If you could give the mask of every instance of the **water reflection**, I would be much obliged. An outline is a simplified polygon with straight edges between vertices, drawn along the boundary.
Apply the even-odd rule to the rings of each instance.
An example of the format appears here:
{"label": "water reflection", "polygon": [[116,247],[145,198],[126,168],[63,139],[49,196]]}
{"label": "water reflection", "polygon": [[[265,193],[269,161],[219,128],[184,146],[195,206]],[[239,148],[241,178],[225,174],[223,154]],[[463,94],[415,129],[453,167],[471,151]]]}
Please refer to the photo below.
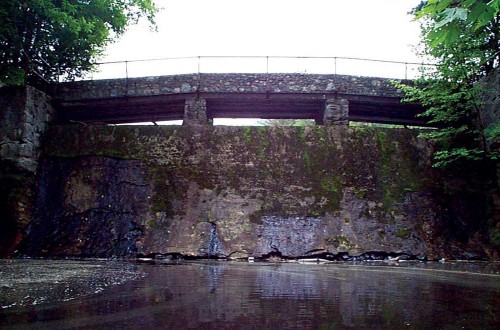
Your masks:
{"label": "water reflection", "polygon": [[[39,329],[91,328],[178,329],[282,329],[299,328],[303,329],[360,328],[416,328],[421,329],[452,328],[497,329],[500,323],[500,278],[497,265],[492,266],[488,274],[479,275],[464,272],[471,269],[470,265],[453,266],[413,264],[409,267],[384,267],[360,265],[346,265],[253,264],[220,262],[216,263],[194,263],[178,265],[135,265],[127,270],[137,275],[98,294],[80,296],[70,302],[51,296],[42,304],[7,308],[0,311],[0,325],[10,328],[35,327]],[[81,272],[99,273],[98,269],[82,263]],[[85,286],[74,281],[74,285],[85,292]],[[122,276],[118,267],[114,276],[108,271],[110,277]],[[2,282],[1,293],[5,293]],[[35,273],[37,267],[30,267]]]}

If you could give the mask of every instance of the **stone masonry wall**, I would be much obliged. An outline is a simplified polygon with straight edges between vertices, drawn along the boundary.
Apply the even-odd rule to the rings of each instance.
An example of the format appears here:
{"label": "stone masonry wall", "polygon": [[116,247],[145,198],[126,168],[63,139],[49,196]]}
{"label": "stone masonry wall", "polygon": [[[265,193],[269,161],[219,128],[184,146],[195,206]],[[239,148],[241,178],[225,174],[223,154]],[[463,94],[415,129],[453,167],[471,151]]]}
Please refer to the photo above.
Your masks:
{"label": "stone masonry wall", "polygon": [[0,89],[0,158],[3,160],[10,160],[14,162],[21,168],[29,172],[35,173],[37,166],[37,162],[40,152],[41,137],[48,128],[51,121],[54,115],[54,110],[51,104],[51,98],[44,93],[32,87],[9,88],[4,88]]}
{"label": "stone masonry wall", "polygon": [[467,189],[448,192],[446,186],[461,187],[459,178],[447,179],[430,167],[432,149],[426,142],[417,138],[418,132],[406,129],[391,129],[332,127],[234,127],[191,126],[171,127],[89,126],[55,126],[49,135],[42,162],[35,216],[26,237],[18,247],[18,255],[39,256],[134,256],[138,253],[181,253],[186,255],[248,257],[278,251],[289,256],[304,255],[311,251],[345,252],[356,254],[371,251],[401,252],[433,258],[498,258],[498,251],[490,245],[484,229],[488,218],[486,193]]}
{"label": "stone masonry wall", "polygon": [[389,97],[402,97],[401,92],[392,86],[389,79],[381,78],[334,75],[304,74],[239,74],[195,74],[107,80],[87,81],[65,83],[58,86],[56,91],[57,99],[64,101],[70,101],[84,99],[93,99],[129,96],[144,96],[178,94],[184,94],[200,92],[207,93],[267,93],[336,93],[353,94]]}
{"label": "stone masonry wall", "polygon": [[5,87],[0,89],[0,256],[8,254],[12,247],[22,238],[25,228],[32,218],[33,190],[42,139],[54,115],[54,110],[50,103],[51,99],[46,94],[28,86],[29,87]]}

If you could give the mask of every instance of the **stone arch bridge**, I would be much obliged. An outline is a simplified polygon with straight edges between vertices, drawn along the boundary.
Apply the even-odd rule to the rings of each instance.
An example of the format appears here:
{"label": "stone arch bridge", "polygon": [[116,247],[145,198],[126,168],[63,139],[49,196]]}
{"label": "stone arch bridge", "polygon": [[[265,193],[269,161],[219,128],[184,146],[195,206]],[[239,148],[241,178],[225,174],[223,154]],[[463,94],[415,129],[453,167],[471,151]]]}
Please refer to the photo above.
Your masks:
{"label": "stone arch bridge", "polygon": [[147,122],[182,120],[185,125],[210,124],[214,118],[308,119],[314,119],[318,125],[344,125],[351,121],[424,126],[427,122],[422,118],[415,116],[423,111],[421,105],[401,102],[402,92],[395,88],[389,79],[341,75],[303,74],[246,74],[242,73],[228,74],[217,74],[199,73],[181,75],[73,82],[58,84],[55,91],[55,104],[60,122],[116,123]]}

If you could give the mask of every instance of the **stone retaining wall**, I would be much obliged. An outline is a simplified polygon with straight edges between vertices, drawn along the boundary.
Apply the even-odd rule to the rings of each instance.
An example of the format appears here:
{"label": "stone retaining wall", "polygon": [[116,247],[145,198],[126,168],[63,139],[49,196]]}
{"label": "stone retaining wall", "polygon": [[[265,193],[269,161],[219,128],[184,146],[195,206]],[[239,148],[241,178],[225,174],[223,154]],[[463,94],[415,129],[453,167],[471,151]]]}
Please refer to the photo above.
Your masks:
{"label": "stone retaining wall", "polygon": [[498,258],[497,251],[490,246],[484,229],[488,220],[486,194],[480,190],[446,191],[447,186],[461,187],[459,178],[447,179],[430,167],[431,146],[417,137],[418,132],[406,129],[349,128],[342,126],[290,127],[224,127],[201,126],[157,127],[57,126],[50,134],[42,164],[42,175],[38,184],[37,213],[26,238],[19,247],[19,254],[31,256],[83,256],[106,257],[156,253],[181,253],[186,255],[248,257],[277,251],[290,256],[303,255],[311,251],[348,252],[352,255],[370,251],[384,251],[439,258]]}
{"label": "stone retaining wall", "polygon": [[47,95],[31,86],[19,88],[4,88],[0,89],[0,158],[3,160],[11,160],[17,164],[20,168],[33,173],[36,171],[38,157],[40,152],[41,139],[53,118],[54,114],[54,109],[51,104],[51,98]]}
{"label": "stone retaining wall", "polygon": [[23,236],[27,225],[33,218],[32,212],[35,177],[37,173],[38,161],[43,137],[50,124],[54,115],[54,109],[51,104],[51,98],[45,94],[29,86],[27,87],[5,87],[0,89],[0,256],[8,255]]}

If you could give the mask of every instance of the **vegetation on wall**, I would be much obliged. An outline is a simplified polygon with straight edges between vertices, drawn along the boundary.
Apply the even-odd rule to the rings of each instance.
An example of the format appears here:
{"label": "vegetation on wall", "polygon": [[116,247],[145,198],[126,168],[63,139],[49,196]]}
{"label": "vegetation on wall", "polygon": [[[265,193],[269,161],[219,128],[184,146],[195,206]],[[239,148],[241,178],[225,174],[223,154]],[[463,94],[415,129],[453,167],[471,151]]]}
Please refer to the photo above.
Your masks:
{"label": "vegetation on wall", "polygon": [[311,119],[268,119],[266,120],[262,120],[258,123],[264,126],[310,126],[315,125],[315,121]]}
{"label": "vegetation on wall", "polygon": [[154,19],[157,9],[152,0],[100,0],[96,1],[78,0],[1,0],[0,5],[0,84],[11,85],[22,85],[28,80],[39,80],[54,81],[60,76],[71,78],[78,77],[92,69],[96,60],[102,53],[105,46],[125,32],[128,25],[136,23],[140,17],[145,17],[154,25]]}
{"label": "vegetation on wall", "polygon": [[455,166],[460,163],[474,161],[496,161],[499,157],[498,149],[490,148],[500,137],[500,126],[497,122],[486,126],[481,117],[481,95],[488,92],[483,90],[483,86],[478,83],[482,78],[489,75],[500,65],[500,0],[485,1],[481,0],[430,0],[422,2],[413,12],[416,18],[421,24],[422,29],[421,55],[436,62],[437,66],[430,70],[424,71],[420,80],[413,86],[399,85],[407,95],[406,100],[423,104],[428,109],[423,115],[430,118],[430,122],[441,128],[423,135],[433,140],[437,147],[434,166],[439,167]]}

